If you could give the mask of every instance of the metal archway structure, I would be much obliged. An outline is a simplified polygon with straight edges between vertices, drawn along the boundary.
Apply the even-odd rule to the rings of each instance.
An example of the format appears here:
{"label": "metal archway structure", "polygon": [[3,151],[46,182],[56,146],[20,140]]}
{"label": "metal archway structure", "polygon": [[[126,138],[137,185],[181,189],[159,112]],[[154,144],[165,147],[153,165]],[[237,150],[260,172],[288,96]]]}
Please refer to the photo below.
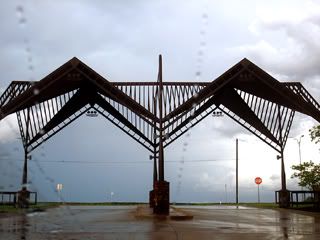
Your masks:
{"label": "metal archway structure", "polygon": [[289,203],[289,196],[286,186],[286,180],[283,153],[292,123],[296,111],[310,116],[320,123],[320,105],[299,82],[280,82],[245,58],[232,67],[212,82],[162,82],[162,59],[160,54],[158,78],[156,82],[111,82],[101,76],[78,59],[73,58],[57,69],[39,81],[13,81],[3,93],[0,99],[0,120],[11,114],[16,113],[25,153],[22,182],[23,186],[20,193],[22,205],[26,205],[28,196],[26,186],[28,177],[28,156],[33,150],[60,131],[79,117],[92,109],[103,116],[152,153],[154,162],[153,189],[150,193],[150,204],[153,208],[155,213],[169,214],[169,183],[165,181],[164,168],[164,149],[191,128],[216,110],[221,111],[262,140],[281,155],[281,180],[280,205],[285,208]]}

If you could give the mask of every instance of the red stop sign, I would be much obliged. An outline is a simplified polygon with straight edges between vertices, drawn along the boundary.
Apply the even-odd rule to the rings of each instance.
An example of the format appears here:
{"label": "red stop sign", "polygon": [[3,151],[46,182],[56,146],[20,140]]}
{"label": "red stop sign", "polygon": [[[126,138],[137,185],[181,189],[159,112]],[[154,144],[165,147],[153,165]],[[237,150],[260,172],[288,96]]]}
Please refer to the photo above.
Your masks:
{"label": "red stop sign", "polygon": [[255,183],[259,185],[260,184],[262,183],[262,178],[258,177],[255,178]]}

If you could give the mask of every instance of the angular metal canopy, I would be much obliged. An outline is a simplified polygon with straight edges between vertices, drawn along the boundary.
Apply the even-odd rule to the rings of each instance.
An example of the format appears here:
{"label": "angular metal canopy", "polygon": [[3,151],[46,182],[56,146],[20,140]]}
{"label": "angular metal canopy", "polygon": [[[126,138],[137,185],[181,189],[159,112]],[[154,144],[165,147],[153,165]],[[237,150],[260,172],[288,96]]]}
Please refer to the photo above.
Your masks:
{"label": "angular metal canopy", "polygon": [[[155,168],[157,159],[159,154],[159,177],[160,181],[164,180],[163,149],[173,142],[189,129],[210,114],[217,110],[221,111],[258,137],[281,154],[283,161],[283,152],[289,133],[295,112],[300,112],[309,116],[320,122],[320,105],[299,82],[280,82],[245,58],[235,65],[212,82],[162,82],[162,61],[160,55],[158,82],[111,82],[101,76],[78,59],[73,58],[47,76],[39,81],[13,81],[0,97],[0,120],[13,113],[17,114],[20,131],[25,151],[25,156],[41,144],[61,130],[80,116],[92,109],[106,118],[147,149],[154,154]],[[159,179],[155,169],[155,180]]]}
{"label": "angular metal canopy", "polygon": [[219,109],[278,151],[283,148],[287,138],[295,111],[308,115],[320,122],[320,107],[318,103],[300,83],[285,82],[281,83],[245,58],[212,82],[162,82],[162,104],[159,103],[159,82],[111,82],[105,79],[75,57],[38,82],[22,81],[13,81],[0,98],[0,120],[13,113],[17,113],[20,128],[24,145],[30,152],[92,107],[152,152],[159,144],[159,112],[160,104],[163,111],[162,122],[163,122],[162,133],[165,148],[191,127],[196,124],[215,110]]}

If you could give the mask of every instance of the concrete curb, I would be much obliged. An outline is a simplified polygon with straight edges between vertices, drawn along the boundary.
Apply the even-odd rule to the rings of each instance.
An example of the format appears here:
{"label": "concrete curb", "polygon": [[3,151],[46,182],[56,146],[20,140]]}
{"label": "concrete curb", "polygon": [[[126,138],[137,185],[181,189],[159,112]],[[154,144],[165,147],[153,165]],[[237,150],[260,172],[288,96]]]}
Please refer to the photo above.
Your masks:
{"label": "concrete curb", "polygon": [[139,219],[143,218],[152,219],[165,220],[169,219],[177,221],[190,220],[194,219],[193,218],[193,216],[180,209],[175,208],[170,206],[170,212],[168,216],[166,215],[159,215],[153,214],[153,210],[147,205],[138,205],[134,213],[134,216]]}

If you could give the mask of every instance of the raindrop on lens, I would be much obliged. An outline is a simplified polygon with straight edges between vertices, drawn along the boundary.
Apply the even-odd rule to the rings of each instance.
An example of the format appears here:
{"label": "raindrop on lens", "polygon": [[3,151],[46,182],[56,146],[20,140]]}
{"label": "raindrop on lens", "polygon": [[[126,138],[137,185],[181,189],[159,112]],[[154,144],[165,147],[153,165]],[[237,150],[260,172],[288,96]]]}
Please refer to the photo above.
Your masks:
{"label": "raindrop on lens", "polygon": [[18,14],[22,14],[24,11],[23,7],[19,5],[16,7],[16,11]]}
{"label": "raindrop on lens", "polygon": [[34,96],[35,95],[38,95],[40,91],[38,90],[40,89],[35,88],[33,91]]}
{"label": "raindrop on lens", "polygon": [[24,25],[26,22],[26,18],[22,17],[19,19],[19,23],[22,25]]}

